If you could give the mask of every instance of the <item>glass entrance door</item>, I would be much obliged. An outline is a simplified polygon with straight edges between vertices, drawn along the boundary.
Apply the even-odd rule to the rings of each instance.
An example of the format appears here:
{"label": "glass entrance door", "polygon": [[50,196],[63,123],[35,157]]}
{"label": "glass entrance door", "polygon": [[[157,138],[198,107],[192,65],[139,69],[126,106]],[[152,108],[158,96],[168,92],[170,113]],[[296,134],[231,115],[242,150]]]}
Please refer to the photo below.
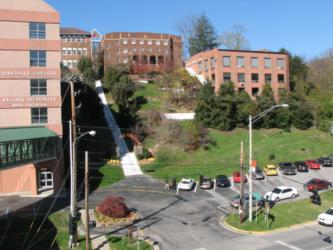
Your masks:
{"label": "glass entrance door", "polygon": [[48,189],[52,189],[53,187],[53,173],[49,171],[41,171],[39,174],[39,189],[43,189],[41,190]]}

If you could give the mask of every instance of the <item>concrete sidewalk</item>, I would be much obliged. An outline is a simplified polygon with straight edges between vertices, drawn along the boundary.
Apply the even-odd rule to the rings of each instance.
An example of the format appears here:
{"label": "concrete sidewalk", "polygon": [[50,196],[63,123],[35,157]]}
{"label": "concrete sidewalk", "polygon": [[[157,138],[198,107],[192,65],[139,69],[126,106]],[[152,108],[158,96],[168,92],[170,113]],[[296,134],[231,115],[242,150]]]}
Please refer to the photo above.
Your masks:
{"label": "concrete sidewalk", "polygon": [[106,120],[111,131],[116,144],[118,146],[121,159],[121,164],[125,177],[131,176],[144,175],[139,165],[136,157],[134,153],[130,152],[129,151],[125,141],[117,124],[108,105],[103,89],[102,84],[100,80],[95,82],[96,90],[101,101],[103,105],[103,109]]}

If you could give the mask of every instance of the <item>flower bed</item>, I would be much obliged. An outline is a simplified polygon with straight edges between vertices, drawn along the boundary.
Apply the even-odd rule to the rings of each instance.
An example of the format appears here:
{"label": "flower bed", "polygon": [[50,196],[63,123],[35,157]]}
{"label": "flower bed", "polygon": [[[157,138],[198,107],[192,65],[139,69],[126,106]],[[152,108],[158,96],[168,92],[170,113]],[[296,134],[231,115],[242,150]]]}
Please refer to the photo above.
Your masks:
{"label": "flower bed", "polygon": [[95,210],[94,212],[95,214],[96,226],[99,227],[105,227],[120,226],[124,226],[133,223],[133,221],[139,218],[138,214],[133,212],[130,213],[127,217],[121,218],[117,218],[105,216],[99,213]]}

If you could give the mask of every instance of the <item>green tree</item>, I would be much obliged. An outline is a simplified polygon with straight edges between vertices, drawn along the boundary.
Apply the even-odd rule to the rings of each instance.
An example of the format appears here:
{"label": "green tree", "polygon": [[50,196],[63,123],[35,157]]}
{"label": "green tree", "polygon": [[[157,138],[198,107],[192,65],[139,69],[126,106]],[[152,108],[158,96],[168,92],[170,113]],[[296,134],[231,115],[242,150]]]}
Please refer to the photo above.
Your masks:
{"label": "green tree", "polygon": [[248,125],[248,121],[249,115],[253,113],[255,109],[255,104],[250,97],[246,91],[241,91],[236,94],[236,101],[237,109],[236,118],[236,122],[238,127],[247,127]]}
{"label": "green tree", "polygon": [[[258,114],[268,109],[276,104],[272,88],[269,84],[265,84],[265,85],[261,94],[256,100],[257,104],[256,110],[256,114]],[[269,112],[254,124],[255,127],[272,128],[276,127],[276,110],[272,110],[274,111]]]}
{"label": "green tree", "polygon": [[109,67],[106,71],[104,76],[103,81],[104,86],[108,89],[111,89],[114,83],[119,82],[120,78],[121,78],[122,74],[119,70],[114,67]]}
{"label": "green tree", "polygon": [[189,52],[190,56],[192,56],[200,52],[209,50],[215,48],[219,46],[218,37],[218,36],[213,25],[206,15],[202,14],[194,20],[193,25],[193,33],[191,37],[189,39]]}
{"label": "green tree", "polygon": [[215,96],[214,89],[211,82],[207,81],[200,89],[198,93],[197,101],[197,105],[195,111],[195,121],[196,123],[200,123],[204,126],[207,127],[211,127],[212,123],[212,113],[216,106]]}
{"label": "green tree", "polygon": [[94,70],[93,68],[93,64],[90,58],[86,56],[82,56],[84,57],[81,57],[78,63],[78,69],[81,74],[83,78],[83,82],[93,88],[94,88],[94,84],[96,79],[96,75]]}

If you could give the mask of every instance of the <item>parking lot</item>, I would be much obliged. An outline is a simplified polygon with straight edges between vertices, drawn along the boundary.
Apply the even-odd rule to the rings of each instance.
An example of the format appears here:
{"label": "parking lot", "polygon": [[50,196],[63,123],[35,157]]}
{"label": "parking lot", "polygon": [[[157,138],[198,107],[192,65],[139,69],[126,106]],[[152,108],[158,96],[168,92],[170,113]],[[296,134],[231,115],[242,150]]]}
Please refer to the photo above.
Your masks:
{"label": "parking lot", "polygon": [[[252,177],[253,188],[253,192],[257,192],[263,195],[267,192],[271,191],[275,188],[281,186],[288,186],[296,188],[299,194],[295,199],[300,199],[309,197],[313,193],[304,190],[304,184],[308,181],[313,178],[323,179],[328,181],[333,182],[333,167],[323,167],[319,170],[313,170],[309,169],[309,172],[299,172],[295,175],[285,175],[278,169],[279,175],[277,176],[265,176],[265,180],[256,180]],[[199,195],[203,195],[208,192],[220,205],[220,209],[231,212],[232,210],[230,203],[231,200],[240,193],[240,183],[233,183],[233,177],[228,177],[231,183],[231,187],[216,187],[215,189],[207,190],[203,190],[199,188],[192,191]],[[248,193],[249,187],[249,181],[244,184],[244,194]],[[286,199],[279,202],[288,202],[293,199]],[[187,191],[180,191],[182,195]],[[248,180],[250,175],[246,174]]]}

